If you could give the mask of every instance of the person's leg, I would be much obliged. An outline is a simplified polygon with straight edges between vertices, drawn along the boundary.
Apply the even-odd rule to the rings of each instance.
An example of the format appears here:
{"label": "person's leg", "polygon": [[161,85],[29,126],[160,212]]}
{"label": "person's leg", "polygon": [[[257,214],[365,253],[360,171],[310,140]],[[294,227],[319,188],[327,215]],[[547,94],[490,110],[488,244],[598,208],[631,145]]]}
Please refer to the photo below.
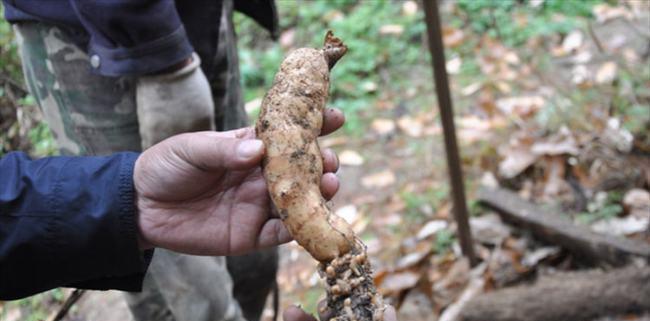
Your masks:
{"label": "person's leg", "polygon": [[[30,92],[35,98],[44,115],[62,154],[71,155],[101,155],[123,150],[140,151],[140,140],[136,110],[134,79],[125,77],[104,77],[90,73],[89,58],[72,40],[68,32],[52,25],[31,22],[15,24],[15,29],[20,50],[25,78]],[[151,317],[137,320],[150,320],[173,321],[174,319],[155,283],[148,274],[145,280],[140,302],[140,312],[131,309],[134,314],[139,315],[151,313]]]}
{"label": "person's leg", "polygon": [[149,273],[156,282],[161,285],[159,288],[176,320],[181,321],[208,321],[212,320],[231,321],[244,321],[239,306],[232,296],[232,281],[227,271],[224,257],[214,257],[181,255],[177,253],[157,248],[155,255],[157,260],[153,260],[149,269]]}
{"label": "person's leg", "polygon": [[[219,33],[219,44],[213,65],[214,69],[209,73],[215,75],[211,81],[213,95],[215,103],[215,119],[218,130],[226,130],[244,127],[249,123],[245,110],[240,81],[239,65],[237,53],[237,41],[232,19],[233,12],[232,1],[224,1],[224,5]],[[227,258],[227,266],[234,283],[233,295],[238,301],[245,316],[248,321],[256,321],[260,319],[268,295],[275,285],[278,265],[278,252],[276,247],[247,255]]]}
{"label": "person's leg", "polygon": [[221,21],[219,31],[219,41],[215,56],[212,62],[213,69],[208,73],[212,76],[209,79],[212,89],[213,99],[215,103],[215,123],[218,130],[226,130],[235,129],[247,126],[249,123],[248,117],[244,108],[244,103],[240,81],[239,62],[237,48],[237,41],[233,23],[233,4],[232,0],[224,0]]}

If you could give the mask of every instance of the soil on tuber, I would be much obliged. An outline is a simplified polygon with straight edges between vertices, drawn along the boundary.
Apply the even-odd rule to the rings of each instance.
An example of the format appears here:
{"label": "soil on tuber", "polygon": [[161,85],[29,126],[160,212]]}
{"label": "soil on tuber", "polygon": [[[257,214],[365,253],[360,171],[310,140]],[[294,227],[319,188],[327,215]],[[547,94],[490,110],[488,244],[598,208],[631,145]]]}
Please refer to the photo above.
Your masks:
{"label": "soil on tuber", "polygon": [[271,198],[285,225],[295,240],[320,262],[319,273],[325,280],[327,292],[327,313],[330,321],[382,321],[384,307],[381,296],[376,291],[371,274],[371,268],[366,256],[366,247],[354,233],[347,222],[332,212],[320,192],[320,182],[323,170],[321,153],[317,140],[321,130],[324,109],[327,101],[330,81],[329,71],[346,52],[348,48],[328,30],[322,49],[302,48],[291,52],[282,63],[271,88],[263,99],[261,113],[256,125],[257,137],[264,141],[266,148],[263,170]]}

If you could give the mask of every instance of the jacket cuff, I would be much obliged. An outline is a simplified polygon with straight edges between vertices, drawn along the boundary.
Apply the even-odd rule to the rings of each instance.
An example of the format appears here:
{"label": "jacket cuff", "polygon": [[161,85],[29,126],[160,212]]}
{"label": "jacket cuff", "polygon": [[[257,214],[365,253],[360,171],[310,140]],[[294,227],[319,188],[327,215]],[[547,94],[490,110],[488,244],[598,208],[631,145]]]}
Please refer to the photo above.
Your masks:
{"label": "jacket cuff", "polygon": [[116,261],[121,262],[119,270],[114,276],[110,275],[100,278],[72,284],[72,287],[101,290],[115,289],[125,291],[141,291],[144,277],[153,256],[154,250],[139,251],[137,237],[137,213],[134,196],[133,172],[138,153],[127,152],[118,154],[123,158],[119,170],[119,182],[117,191],[119,208],[118,217],[118,227],[114,235],[114,250],[112,254]]}
{"label": "jacket cuff", "polygon": [[127,48],[123,47],[110,48],[104,47],[96,43],[91,40],[88,50],[91,67],[94,73],[100,74],[106,76],[142,75],[159,71],[178,63],[190,57],[194,50],[187,37],[184,27],[181,26],[170,34],[152,41],[140,44],[134,47]]}
{"label": "jacket cuff", "polygon": [[98,290],[113,289],[127,291],[140,291],[145,274],[153,255],[153,250],[140,251],[137,239],[137,213],[134,196],[133,171],[139,153],[123,152],[115,155],[114,157],[120,158],[116,188],[113,192],[117,199],[115,200],[117,213],[114,223],[115,228],[111,230],[110,235],[111,241],[106,244],[111,244],[110,249],[103,254],[103,261],[112,266],[100,276],[71,284],[65,286]]}

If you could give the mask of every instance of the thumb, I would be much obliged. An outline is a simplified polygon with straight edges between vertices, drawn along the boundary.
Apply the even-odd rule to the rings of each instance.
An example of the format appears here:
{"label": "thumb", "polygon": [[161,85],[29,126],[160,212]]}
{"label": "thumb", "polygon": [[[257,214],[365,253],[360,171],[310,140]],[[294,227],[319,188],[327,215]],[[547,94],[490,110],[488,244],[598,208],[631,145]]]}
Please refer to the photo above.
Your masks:
{"label": "thumb", "polygon": [[184,160],[196,167],[205,170],[218,170],[222,169],[237,170],[244,170],[259,166],[265,150],[263,141],[255,139],[246,139],[208,135],[201,133],[192,133],[181,135],[185,142],[174,143],[174,146],[178,147],[178,155]]}

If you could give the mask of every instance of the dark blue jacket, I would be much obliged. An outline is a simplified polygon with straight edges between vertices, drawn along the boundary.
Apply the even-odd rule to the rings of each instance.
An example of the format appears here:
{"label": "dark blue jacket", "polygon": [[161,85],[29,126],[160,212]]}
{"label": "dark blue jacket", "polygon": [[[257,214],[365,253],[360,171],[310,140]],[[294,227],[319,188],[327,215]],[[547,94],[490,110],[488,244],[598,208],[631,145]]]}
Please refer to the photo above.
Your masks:
{"label": "dark blue jacket", "polygon": [[[6,19],[11,22],[30,21],[39,21],[53,24],[69,29],[76,38],[76,43],[86,50],[90,57],[96,56],[95,72],[107,76],[140,75],[160,71],[184,60],[195,50],[203,61],[202,68],[210,80],[211,65],[217,49],[222,4],[222,0],[181,0],[176,2],[172,0],[3,0]],[[277,14],[273,0],[235,0],[235,9],[252,17],[276,36],[278,31]]]}
{"label": "dark blue jacket", "polygon": [[31,160],[23,153],[15,152],[0,159],[0,300],[16,299],[61,286],[96,289],[116,289],[130,291],[139,291],[152,251],[140,252],[137,241],[136,212],[133,193],[133,167],[138,154],[129,152],[105,157],[54,157]]}

